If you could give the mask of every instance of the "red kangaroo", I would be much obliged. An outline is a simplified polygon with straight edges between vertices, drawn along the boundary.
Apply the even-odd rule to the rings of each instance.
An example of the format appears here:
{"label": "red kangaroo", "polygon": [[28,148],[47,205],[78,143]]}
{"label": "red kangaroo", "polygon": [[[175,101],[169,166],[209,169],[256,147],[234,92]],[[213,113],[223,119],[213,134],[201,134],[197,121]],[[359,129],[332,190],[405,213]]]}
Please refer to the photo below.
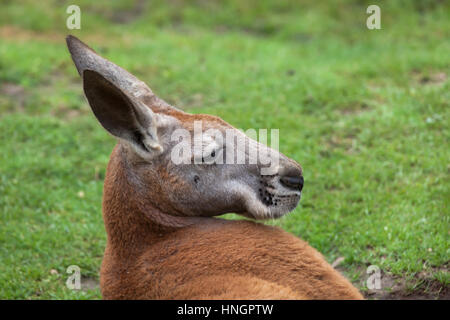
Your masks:
{"label": "red kangaroo", "polygon": [[[214,217],[219,215],[234,212],[253,219],[277,218],[293,210],[299,202],[303,185],[302,169],[298,163],[282,154],[248,137],[218,117],[207,115],[186,113],[168,104],[156,96],[149,87],[128,72],[102,57],[74,36],[67,36],[67,45],[77,69],[83,80],[84,92],[95,116],[102,126],[118,140],[110,158],[104,183],[103,202],[103,218],[108,237],[100,274],[100,285],[103,298],[108,299],[362,299],[362,295],[351,283],[329,265],[320,253],[300,239],[280,229],[251,221],[232,221]],[[203,158],[238,151],[234,141],[218,141],[209,129],[219,133],[232,132],[249,148],[243,154],[246,160],[251,159],[251,149],[266,150],[268,158],[276,163],[271,174],[261,174],[265,165],[258,161],[246,161],[242,164],[210,163]],[[206,156],[203,147],[192,152],[192,159],[201,159],[200,163],[174,163],[172,156],[179,141],[173,138],[175,132],[186,132],[195,136],[195,121],[202,123],[202,141],[209,141],[210,148]]]}

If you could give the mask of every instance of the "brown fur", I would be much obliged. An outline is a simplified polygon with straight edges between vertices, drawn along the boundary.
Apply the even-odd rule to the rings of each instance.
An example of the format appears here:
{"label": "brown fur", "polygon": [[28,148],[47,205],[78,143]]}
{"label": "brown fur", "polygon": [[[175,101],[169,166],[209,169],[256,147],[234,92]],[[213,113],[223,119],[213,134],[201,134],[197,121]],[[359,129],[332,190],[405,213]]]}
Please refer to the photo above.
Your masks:
{"label": "brown fur", "polygon": [[[319,253],[305,242],[280,229],[249,221],[229,221],[212,217],[225,213],[234,212],[256,218],[278,217],[294,209],[300,199],[303,186],[303,171],[298,163],[274,150],[269,155],[280,160],[277,172],[263,177],[260,171],[262,164],[217,166],[176,165],[168,159],[172,147],[169,140],[170,130],[181,127],[192,132],[194,120],[201,120],[205,128],[234,129],[220,118],[209,115],[193,115],[180,111],[161,100],[142,82],[125,70],[100,56],[74,36],[68,36],[67,41],[68,47],[78,71],[82,75],[85,94],[95,115],[104,128],[120,140],[112,153],[105,178],[103,201],[103,215],[107,236],[107,243],[101,270],[100,285],[104,299],[362,299],[361,294],[341,275],[331,267]],[[284,197],[280,205],[263,201],[263,192],[270,190],[276,196]],[[246,143],[263,148],[261,144],[246,137]],[[223,145],[222,149],[229,147],[234,150],[234,145]],[[202,182],[196,186],[195,178]]]}
{"label": "brown fur", "polygon": [[[362,299],[361,294],[341,275],[330,266],[319,253],[305,242],[280,229],[248,221],[229,221],[213,218],[193,218],[192,224],[181,228],[164,228],[150,219],[160,219],[164,215],[154,208],[146,208],[150,212],[144,213],[140,211],[140,199],[131,187],[122,150],[118,145],[113,151],[107,171],[104,190],[103,213],[108,239],[101,271],[101,288],[104,299]],[[150,195],[157,201],[158,191]]]}

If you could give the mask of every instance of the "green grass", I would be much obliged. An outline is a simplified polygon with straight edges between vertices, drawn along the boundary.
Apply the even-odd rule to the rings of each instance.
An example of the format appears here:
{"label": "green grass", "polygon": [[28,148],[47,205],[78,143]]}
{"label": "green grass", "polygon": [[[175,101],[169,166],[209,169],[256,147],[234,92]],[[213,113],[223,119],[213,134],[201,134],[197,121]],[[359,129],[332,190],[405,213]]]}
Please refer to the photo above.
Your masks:
{"label": "green grass", "polygon": [[[448,287],[448,262],[450,258],[449,170],[450,62],[450,8],[439,1],[380,1],[383,29],[371,31],[365,27],[367,1],[301,1],[227,1],[221,6],[218,1],[155,1],[134,13],[133,5],[120,0],[112,6],[109,1],[4,1],[0,13],[0,260],[0,299],[33,299],[100,298],[99,289],[72,291],[65,287],[67,266],[74,264],[80,266],[83,277],[97,279],[105,242],[105,235],[101,213],[101,193],[105,169],[114,141],[97,123],[83,97],[81,83],[65,46],[64,36],[72,32],[111,60],[126,68],[148,83],[161,98],[191,112],[216,114],[238,128],[280,128],[280,150],[303,165],[306,183],[300,207],[286,217],[269,223],[278,225],[304,239],[324,254],[330,263],[341,256],[346,258],[341,266],[355,283],[364,283],[366,266],[376,264],[386,273],[409,280],[411,290],[419,286],[414,275],[425,272],[432,279]],[[82,30],[70,31],[65,28],[66,6],[78,3],[82,11]]]}

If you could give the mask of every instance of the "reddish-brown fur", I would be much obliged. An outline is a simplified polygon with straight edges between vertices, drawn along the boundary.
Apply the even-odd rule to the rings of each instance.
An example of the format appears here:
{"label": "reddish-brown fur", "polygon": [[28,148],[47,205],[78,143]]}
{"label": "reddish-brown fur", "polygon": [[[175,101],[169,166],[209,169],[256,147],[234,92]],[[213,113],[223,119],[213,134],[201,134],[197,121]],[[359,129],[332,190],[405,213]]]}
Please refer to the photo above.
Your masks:
{"label": "reddish-brown fur", "polygon": [[[213,218],[199,218],[190,225],[179,228],[162,227],[153,221],[164,217],[162,213],[151,206],[146,206],[147,213],[141,211],[142,201],[131,186],[124,152],[119,145],[114,149],[108,166],[104,189],[103,214],[108,239],[101,271],[101,288],[104,299],[362,299],[361,294],[341,275],[330,266],[319,253],[305,242],[280,229],[248,221],[229,221]],[[158,190],[149,189],[149,196],[158,201]]]}
{"label": "reddish-brown fur", "polygon": [[[169,126],[162,121],[163,115],[178,126],[191,131],[195,120],[201,120],[204,128],[233,129],[220,118],[208,115],[190,115],[174,108],[155,96],[147,86],[123,69],[101,57],[75,37],[69,36],[66,42],[79,73],[83,76],[84,90],[94,114],[106,130],[120,139],[111,156],[105,179],[103,201],[103,215],[107,236],[107,244],[101,269],[101,291],[105,299],[362,299],[361,295],[355,287],[329,265],[319,253],[305,242],[280,229],[249,221],[229,221],[212,217],[228,212],[234,212],[258,218],[276,217],[293,210],[299,201],[303,184],[302,170],[299,164],[279,153],[274,154],[280,161],[277,172],[270,177],[272,191],[290,198],[278,210],[271,203],[264,206],[261,198],[256,198],[258,191],[262,193],[264,179],[253,166],[228,166],[228,172],[224,167],[206,166],[201,170],[193,166],[176,167],[167,157],[170,152],[170,145],[164,132]],[[189,174],[196,173],[198,179],[205,178],[205,187],[198,189]],[[284,187],[279,183],[286,178],[296,178],[296,184],[288,183]],[[254,184],[255,176],[260,176],[260,184]],[[220,184],[227,179],[229,184]]]}

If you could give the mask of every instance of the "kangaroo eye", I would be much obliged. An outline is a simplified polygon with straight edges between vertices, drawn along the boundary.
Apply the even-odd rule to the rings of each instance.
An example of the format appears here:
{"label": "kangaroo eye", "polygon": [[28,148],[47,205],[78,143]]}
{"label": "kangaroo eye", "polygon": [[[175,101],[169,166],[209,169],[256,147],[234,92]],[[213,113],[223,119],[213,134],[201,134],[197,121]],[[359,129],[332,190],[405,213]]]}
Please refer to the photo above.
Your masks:
{"label": "kangaroo eye", "polygon": [[216,164],[216,160],[220,160],[222,153],[223,149],[215,149],[213,150],[204,150],[205,153],[200,157],[200,155],[196,156],[199,158],[196,158],[198,162],[199,164],[201,159],[201,163],[208,164]]}

